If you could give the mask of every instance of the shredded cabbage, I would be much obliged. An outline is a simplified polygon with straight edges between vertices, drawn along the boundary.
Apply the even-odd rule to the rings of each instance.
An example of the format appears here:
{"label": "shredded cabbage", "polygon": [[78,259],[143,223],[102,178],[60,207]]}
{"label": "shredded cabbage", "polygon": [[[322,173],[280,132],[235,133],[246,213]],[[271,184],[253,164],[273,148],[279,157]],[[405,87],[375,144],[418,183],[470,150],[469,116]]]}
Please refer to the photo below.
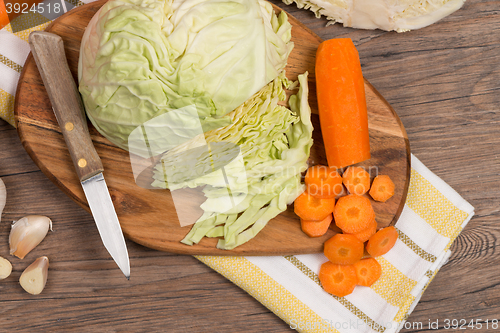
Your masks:
{"label": "shredded cabbage", "polygon": [[[285,210],[304,190],[304,186],[301,182],[301,173],[307,169],[307,162],[312,144],[312,132],[311,113],[308,101],[307,73],[299,76],[300,87],[298,93],[289,98],[290,109],[279,104],[286,99],[285,88],[295,87],[285,76],[283,73],[230,114],[232,124],[206,133],[204,137],[207,143],[226,142],[239,146],[245,169],[233,172],[229,163],[223,178],[219,170],[186,182],[169,182],[170,178],[164,173],[165,165],[160,162],[156,168],[153,186],[174,189],[189,187],[205,186],[203,191],[207,199],[201,206],[204,213],[193,226],[182,242],[191,245],[198,242],[204,237],[224,237],[218,241],[217,247],[223,249],[232,249],[250,240],[273,218]],[[180,154],[201,144],[198,136],[167,154]],[[176,167],[174,162],[170,167]]]}
{"label": "shredded cabbage", "polygon": [[[177,129],[192,129],[201,126],[206,131],[228,125],[231,119],[225,115],[232,111],[278,75],[285,66],[293,45],[290,41],[291,35],[291,26],[284,11],[277,17],[270,4],[262,0],[111,0],[102,7],[89,23],[82,40],[79,64],[79,87],[89,119],[100,133],[122,149],[129,149],[129,135],[137,128],[149,120],[171,111],[194,105],[197,112],[197,117],[187,116],[179,117],[170,123],[173,132]],[[150,131],[148,139],[163,147],[176,146],[169,141],[172,137],[160,125],[156,131]]]}

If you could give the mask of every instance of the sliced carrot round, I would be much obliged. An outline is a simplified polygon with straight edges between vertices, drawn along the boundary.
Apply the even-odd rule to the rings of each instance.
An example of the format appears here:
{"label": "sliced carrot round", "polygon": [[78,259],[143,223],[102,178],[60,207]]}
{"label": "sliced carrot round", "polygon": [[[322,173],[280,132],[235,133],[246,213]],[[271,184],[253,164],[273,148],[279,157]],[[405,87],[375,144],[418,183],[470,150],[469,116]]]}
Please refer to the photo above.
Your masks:
{"label": "sliced carrot round", "polygon": [[343,297],[353,292],[354,289],[357,283],[357,277],[355,268],[351,265],[338,265],[329,261],[322,264],[318,275],[322,286],[325,291],[331,294],[339,297]]}
{"label": "sliced carrot round", "polygon": [[323,220],[318,222],[319,221],[308,221],[301,219],[301,228],[304,233],[310,237],[319,237],[325,234],[328,230],[332,220],[333,220],[333,216],[334,215],[330,214]]}
{"label": "sliced carrot round", "polygon": [[346,196],[339,198],[334,211],[334,218],[336,225],[346,233],[357,233],[368,228],[375,218],[375,214],[369,198],[364,197],[352,194]]}
{"label": "sliced carrot round", "polygon": [[354,267],[356,271],[357,279],[358,280],[357,284],[363,286],[370,286],[379,279],[382,273],[382,268],[378,261],[374,258],[365,258],[354,264]]}
{"label": "sliced carrot round", "polygon": [[364,244],[355,237],[355,236],[347,234],[336,234],[324,243],[324,255],[333,263],[342,265],[346,265],[353,264],[361,259],[364,253]]}
{"label": "sliced carrot round", "polygon": [[309,168],[305,176],[305,183],[307,187],[307,192],[311,195],[315,197],[322,198],[334,198],[339,195],[343,192],[342,178],[338,172],[336,168],[322,165],[316,165]]}
{"label": "sliced carrot round", "polygon": [[370,196],[375,200],[381,202],[385,202],[389,199],[394,195],[395,187],[394,183],[389,176],[385,175],[378,175],[373,181],[371,188],[369,192]]}
{"label": "sliced carrot round", "polygon": [[387,253],[395,244],[397,240],[398,236],[397,230],[394,226],[390,226],[380,230],[371,237],[369,239],[366,245],[366,249],[369,254],[374,257],[380,256]]}
{"label": "sliced carrot round", "polygon": [[350,167],[342,174],[343,182],[350,194],[364,195],[370,188],[370,176],[368,172],[364,169],[360,167]]}
{"label": "sliced carrot round", "polygon": [[377,223],[375,219],[373,219],[368,228],[365,229],[357,233],[353,233],[352,235],[354,235],[359,240],[364,243],[365,242],[372,236],[377,232]]}
{"label": "sliced carrot round", "polygon": [[335,203],[335,198],[325,198],[325,199],[313,197],[306,191],[301,194],[294,202],[294,211],[301,219],[309,221],[322,221],[330,214],[334,211]]}

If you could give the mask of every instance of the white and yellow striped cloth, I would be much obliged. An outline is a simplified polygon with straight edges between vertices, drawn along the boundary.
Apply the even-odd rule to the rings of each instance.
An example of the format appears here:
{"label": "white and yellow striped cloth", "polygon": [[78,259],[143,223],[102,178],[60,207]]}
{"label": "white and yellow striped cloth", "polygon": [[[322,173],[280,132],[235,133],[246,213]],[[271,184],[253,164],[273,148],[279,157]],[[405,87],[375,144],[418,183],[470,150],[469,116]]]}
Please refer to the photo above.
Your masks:
{"label": "white and yellow striped cloth", "polygon": [[[411,182],[405,207],[397,224],[399,238],[394,248],[384,256],[377,258],[383,267],[383,276],[371,287],[357,287],[352,294],[342,298],[335,297],[323,291],[318,280],[319,266],[327,260],[322,254],[269,257],[230,257],[198,256],[197,258],[242,288],[289,324],[291,328],[301,332],[332,332],[351,333],[370,332],[389,333],[399,331],[429,283],[449,257],[451,244],[474,214],[474,209],[451,188],[424,166],[419,160],[412,156]],[[0,116],[14,126],[13,110],[15,91],[21,70],[29,51],[27,40],[30,31],[44,29],[48,23],[13,34],[10,24],[0,31]]]}

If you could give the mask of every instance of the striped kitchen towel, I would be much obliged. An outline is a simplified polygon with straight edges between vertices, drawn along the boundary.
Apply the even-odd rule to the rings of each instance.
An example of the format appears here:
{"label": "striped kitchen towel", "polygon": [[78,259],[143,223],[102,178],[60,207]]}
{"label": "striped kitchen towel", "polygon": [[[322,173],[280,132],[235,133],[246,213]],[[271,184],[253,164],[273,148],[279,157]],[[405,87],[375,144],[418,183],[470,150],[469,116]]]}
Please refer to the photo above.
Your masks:
{"label": "striped kitchen towel", "polygon": [[452,243],[474,214],[474,208],[450,187],[421,163],[416,157],[412,155],[411,164],[411,178],[405,207],[396,225],[399,235],[398,241],[392,250],[377,259],[383,268],[382,277],[371,287],[357,286],[352,294],[339,298],[323,291],[318,278],[319,267],[328,259],[322,254],[264,257],[235,257],[197,256],[198,259],[221,274],[246,291],[299,332],[330,332],[353,333],[369,332],[390,333],[399,331],[418,302],[422,294],[438,271],[447,261],[451,253],[449,249]]}

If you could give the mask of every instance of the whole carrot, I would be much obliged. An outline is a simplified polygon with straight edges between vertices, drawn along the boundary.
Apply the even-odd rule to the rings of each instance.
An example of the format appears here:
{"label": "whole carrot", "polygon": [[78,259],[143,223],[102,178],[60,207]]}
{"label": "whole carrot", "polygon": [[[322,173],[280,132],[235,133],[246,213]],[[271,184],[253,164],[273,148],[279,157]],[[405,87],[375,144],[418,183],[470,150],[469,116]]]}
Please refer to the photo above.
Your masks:
{"label": "whole carrot", "polygon": [[327,160],[330,167],[341,168],[370,159],[370,150],[366,102],[363,77],[358,53],[351,39],[343,38],[327,40],[321,43],[316,54],[316,65],[315,72],[316,76],[317,94],[320,122]]}

